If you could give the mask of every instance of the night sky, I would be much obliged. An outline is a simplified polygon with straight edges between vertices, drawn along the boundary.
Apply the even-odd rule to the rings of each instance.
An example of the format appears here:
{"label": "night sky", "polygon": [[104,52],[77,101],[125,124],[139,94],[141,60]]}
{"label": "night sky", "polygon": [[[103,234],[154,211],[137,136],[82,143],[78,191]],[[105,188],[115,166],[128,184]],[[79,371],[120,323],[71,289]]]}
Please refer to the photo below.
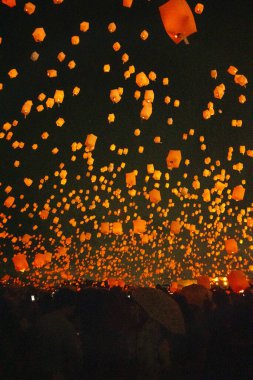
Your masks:
{"label": "night sky", "polygon": [[[123,278],[127,282],[150,284],[183,278],[194,278],[202,273],[211,276],[225,276],[230,269],[243,269],[248,275],[252,274],[253,218],[253,24],[253,1],[203,0],[204,10],[200,16],[193,11],[197,1],[188,1],[197,25],[197,32],[188,37],[189,45],[182,42],[176,45],[166,33],[158,9],[165,1],[134,0],[131,8],[123,7],[121,0],[66,0],[57,5],[51,0],[34,0],[35,11],[31,16],[24,12],[25,1],[17,1],[17,6],[12,8],[0,3],[0,68],[0,83],[4,84],[0,96],[0,113],[2,129],[0,133],[0,261],[0,277],[7,275],[42,286],[68,279],[72,281],[88,278],[100,280],[110,277]],[[154,91],[153,113],[147,121],[139,118],[146,89]],[[180,167],[169,170],[165,164],[169,150],[180,150],[182,155]],[[148,86],[139,88],[134,80],[139,72],[156,73],[156,81],[150,80]],[[100,231],[102,223],[122,222],[122,233],[105,235]],[[29,267],[25,272],[16,270],[12,258],[19,254],[25,254]],[[64,102],[47,109],[45,101],[53,97],[56,90],[64,90]],[[246,86],[235,83],[234,78],[227,70],[232,65],[238,69],[237,75],[244,75],[248,81]],[[133,221],[138,218],[147,221],[146,233],[138,234],[133,232]],[[85,151],[85,141],[88,134],[97,135],[96,148],[91,152]],[[117,105],[110,100],[110,89],[124,88],[121,100]],[[40,43],[34,41],[32,34],[37,27],[43,27],[46,33],[44,41]],[[245,189],[244,199],[237,201],[231,197],[234,187],[240,185]],[[236,239],[238,252],[230,255],[225,248],[226,239]],[[154,189],[160,190],[161,200],[158,204],[150,203],[149,192]],[[36,264],[36,254],[52,253],[52,261]],[[136,184],[130,188],[126,185],[126,174],[136,170]],[[214,115],[206,121],[202,115],[209,102],[213,102]],[[28,99],[33,101],[31,111],[25,118],[20,109]],[[155,169],[161,172],[161,179],[155,179],[147,171],[147,164],[153,164]],[[214,88],[221,84],[226,87],[221,100],[214,97]],[[180,234],[172,234],[170,226],[175,219],[180,222]],[[81,33],[79,24],[84,21],[89,22],[89,30]],[[129,79],[123,78],[130,65],[136,69]],[[18,77],[11,79],[7,73],[12,69],[18,70]],[[108,32],[108,25],[113,22],[118,26],[114,33]],[[74,46],[71,42],[71,36],[80,36],[80,43]],[[202,196],[205,189],[210,190],[210,200],[206,202]],[[46,74],[49,69],[57,70],[57,77],[51,78]],[[144,29],[150,34],[147,40],[141,40],[140,35]],[[6,207],[6,199],[10,196],[16,198],[10,207]],[[242,127],[232,127],[232,120],[242,120]],[[30,56],[35,51],[40,55],[37,61],[30,60]],[[122,48],[116,52],[111,45],[118,41]],[[56,125],[58,117],[66,121],[61,128]],[[61,62],[56,58],[63,51],[67,57]],[[108,114],[115,114],[115,122],[108,123]],[[195,189],[192,184],[194,180],[200,181],[200,189]],[[128,53],[129,61],[123,64],[121,56]],[[69,69],[68,64],[73,60],[77,63],[75,69]],[[142,92],[139,101],[134,98],[135,90]],[[73,97],[72,92],[77,85],[81,92]],[[110,73],[102,71],[105,64],[110,64]],[[246,103],[239,103],[239,95],[245,95]],[[210,70],[217,70],[217,79],[211,77]],[[29,187],[23,182],[26,177],[33,181]],[[163,78],[169,78],[169,86],[163,85]],[[43,92],[46,96],[42,102],[37,98]],[[164,103],[165,96],[172,98],[169,104]],[[180,107],[174,107],[174,100],[180,100]],[[38,112],[36,108],[42,104],[45,110]],[[154,143],[154,137],[160,137],[161,143]],[[173,118],[173,124],[168,126],[167,119]],[[218,189],[219,181],[224,185],[222,191]],[[75,151],[74,143],[79,143],[79,149]],[[46,218],[41,215],[47,209]]]}

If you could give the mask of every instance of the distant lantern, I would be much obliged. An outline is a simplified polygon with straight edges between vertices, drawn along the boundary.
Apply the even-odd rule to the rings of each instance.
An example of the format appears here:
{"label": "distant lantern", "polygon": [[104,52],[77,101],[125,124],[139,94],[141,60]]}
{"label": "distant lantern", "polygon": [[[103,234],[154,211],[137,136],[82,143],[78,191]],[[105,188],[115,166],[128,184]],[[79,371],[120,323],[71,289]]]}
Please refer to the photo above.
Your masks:
{"label": "distant lantern", "polygon": [[108,31],[111,33],[114,33],[116,31],[117,27],[115,23],[114,22],[110,22],[112,23],[109,23],[108,27]]}
{"label": "distant lantern", "polygon": [[166,161],[168,169],[172,170],[174,168],[179,168],[182,157],[181,152],[180,150],[170,150],[166,159]]}
{"label": "distant lantern", "polygon": [[240,270],[232,270],[228,275],[227,277],[229,285],[233,291],[237,293],[238,292],[243,291],[249,287],[249,283],[245,274]]}
{"label": "distant lantern", "polygon": [[62,90],[56,90],[54,94],[54,100],[58,105],[62,103],[64,99],[64,91]]}
{"label": "distant lantern", "polygon": [[12,207],[15,201],[15,198],[12,196],[8,196],[8,197],[4,202],[4,206],[8,208]]}
{"label": "distant lantern", "polygon": [[160,202],[161,200],[161,194],[159,190],[155,189],[154,189],[150,191],[149,194],[149,198],[150,202],[156,204]]}
{"label": "distant lantern", "polygon": [[153,103],[154,99],[154,91],[152,90],[145,90],[144,95],[144,99],[146,102],[150,102]]}
{"label": "distant lantern", "polygon": [[12,259],[16,272],[17,271],[23,272],[29,269],[29,266],[26,257],[26,255],[21,253],[19,253],[15,255],[14,256]]}
{"label": "distant lantern", "polygon": [[227,253],[227,254],[231,255],[232,254],[236,254],[238,251],[238,247],[237,243],[235,239],[227,239],[225,242],[225,249]]}
{"label": "distant lantern", "polygon": [[44,28],[40,27],[38,28],[36,28],[32,34],[33,38],[34,38],[35,42],[43,42],[44,38],[45,40],[46,34]]}
{"label": "distant lantern", "polygon": [[120,94],[118,89],[113,89],[111,90],[110,91],[110,99],[113,103],[117,103],[120,102],[121,98]]}
{"label": "distant lantern", "polygon": [[238,69],[234,66],[231,65],[227,70],[228,73],[234,76],[238,71]]}
{"label": "distant lantern", "polygon": [[140,35],[141,39],[144,40],[148,39],[149,35],[149,33],[145,30],[143,30]]}
{"label": "distant lantern", "polygon": [[196,25],[193,14],[189,6],[185,0],[170,0],[164,4],[159,7],[160,15],[165,29],[167,33],[174,43],[179,44],[183,39],[187,44],[187,37],[197,31]]}
{"label": "distant lantern", "polygon": [[72,36],[71,39],[71,44],[74,45],[78,45],[80,42],[80,37],[76,35],[74,36]]}
{"label": "distant lantern", "polygon": [[204,9],[204,5],[201,3],[197,3],[195,7],[195,13],[198,14],[202,14]]}
{"label": "distant lantern", "polygon": [[23,113],[25,117],[30,113],[33,103],[31,100],[27,100],[22,107],[21,112],[22,113]]}
{"label": "distant lantern", "polygon": [[235,201],[240,201],[244,199],[245,189],[242,185],[241,185],[234,187],[232,194],[232,199],[237,200]]}
{"label": "distant lantern", "polygon": [[247,78],[243,75],[237,75],[237,73],[234,77],[234,81],[235,83],[240,85],[241,86],[246,86],[248,82]]}
{"label": "distant lantern", "polygon": [[135,219],[137,220],[133,220],[133,230],[135,234],[141,234],[146,232],[146,221],[141,219]]}
{"label": "distant lantern", "polygon": [[112,233],[116,235],[120,235],[123,234],[122,226],[122,222],[113,222],[112,225]]}
{"label": "distant lantern", "polygon": [[57,70],[53,69],[49,69],[48,71],[47,69],[47,75],[49,78],[53,78],[57,77],[58,73],[57,74]]}
{"label": "distant lantern", "polygon": [[2,0],[2,3],[10,7],[11,8],[16,6],[16,0]]}
{"label": "distant lantern", "polygon": [[80,88],[77,86],[76,86],[73,88],[72,95],[75,96],[79,95],[80,91]]}
{"label": "distant lantern", "polygon": [[40,253],[37,253],[35,256],[33,263],[33,265],[35,268],[39,268],[43,267],[46,263],[44,254]]}
{"label": "distant lantern", "polygon": [[136,185],[136,173],[133,171],[134,172],[126,173],[126,185],[128,188],[132,188],[131,187]]}
{"label": "distant lantern", "polygon": [[96,143],[97,139],[97,136],[93,134],[88,134],[86,138],[85,145],[88,151],[93,151],[95,148]]}
{"label": "distant lantern", "polygon": [[180,233],[181,227],[180,221],[176,220],[174,221],[172,221],[170,227],[170,232],[174,234],[175,234],[175,235]]}
{"label": "distant lantern", "polygon": [[12,79],[17,77],[18,75],[18,71],[16,69],[12,69],[8,72],[8,76]]}
{"label": "distant lantern", "polygon": [[80,23],[80,31],[85,32],[87,32],[89,29],[89,25],[90,27],[89,22],[85,21],[84,21]]}
{"label": "distant lantern", "polygon": [[33,14],[34,13],[36,8],[35,4],[31,3],[32,2],[27,2],[26,4],[25,2],[24,8],[24,12],[28,14],[29,15]]}
{"label": "distant lantern", "polygon": [[152,114],[152,103],[150,103],[146,102],[146,103],[142,108],[140,112],[140,118],[144,120],[148,120]]}
{"label": "distant lantern", "polygon": [[149,79],[144,72],[141,72],[136,75],[136,84],[140,87],[147,86],[149,83]]}
{"label": "distant lantern", "polygon": [[106,235],[110,233],[110,223],[108,222],[102,222],[100,226],[100,229],[101,233]]}
{"label": "distant lantern", "polygon": [[33,62],[37,61],[39,57],[39,53],[35,51],[31,54],[30,58]]}
{"label": "distant lantern", "polygon": [[123,6],[126,7],[131,8],[133,1],[134,0],[123,0]]}

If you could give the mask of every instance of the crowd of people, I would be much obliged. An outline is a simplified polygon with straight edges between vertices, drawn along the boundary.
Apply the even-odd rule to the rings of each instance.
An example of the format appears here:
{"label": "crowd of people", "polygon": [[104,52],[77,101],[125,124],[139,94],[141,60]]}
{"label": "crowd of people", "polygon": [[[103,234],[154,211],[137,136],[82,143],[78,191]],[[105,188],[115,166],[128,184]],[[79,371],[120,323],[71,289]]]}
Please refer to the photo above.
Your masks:
{"label": "crowd of people", "polygon": [[[77,292],[65,286],[50,293],[29,288],[5,286],[0,287],[0,380],[7,380],[98,380],[143,380],[189,380],[250,379],[253,373],[253,307],[251,287],[239,294],[216,287],[208,291],[208,297],[190,298],[182,291],[171,293],[165,288],[158,286],[153,291],[153,301],[144,297],[135,289],[115,287],[111,288],[104,286],[84,286]],[[200,293],[201,285],[194,285],[191,291]]]}

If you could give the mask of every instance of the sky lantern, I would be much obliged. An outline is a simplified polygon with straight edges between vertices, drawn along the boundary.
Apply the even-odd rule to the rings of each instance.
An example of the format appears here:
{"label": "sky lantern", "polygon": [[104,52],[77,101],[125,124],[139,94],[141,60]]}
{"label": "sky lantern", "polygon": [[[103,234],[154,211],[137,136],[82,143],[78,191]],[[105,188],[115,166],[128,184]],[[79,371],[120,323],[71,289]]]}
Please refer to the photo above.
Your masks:
{"label": "sky lantern", "polygon": [[43,42],[44,38],[45,40],[46,34],[44,28],[40,27],[38,28],[36,28],[32,34],[33,38],[34,38],[35,42]]}
{"label": "sky lantern", "polygon": [[79,95],[80,91],[80,88],[77,86],[74,87],[72,92],[73,96],[75,96]]}
{"label": "sky lantern", "polygon": [[85,21],[84,21],[80,23],[80,31],[85,32],[87,32],[89,29],[89,22]]}
{"label": "sky lantern", "polygon": [[197,3],[194,10],[196,14],[202,14],[204,9],[204,5],[201,3]]}
{"label": "sky lantern", "polygon": [[155,203],[156,204],[160,202],[161,200],[161,194],[159,190],[155,189],[154,189],[150,191],[149,194],[149,198],[151,203]]}
{"label": "sky lantern", "polygon": [[166,161],[168,169],[171,170],[174,168],[179,168],[182,157],[181,152],[180,150],[170,150],[167,156]]}
{"label": "sky lantern", "polygon": [[2,0],[2,3],[10,7],[11,8],[16,6],[16,0]]}
{"label": "sky lantern", "polygon": [[237,243],[235,239],[232,238],[230,239],[225,240],[225,249],[228,255],[235,254],[238,252],[238,247]]}
{"label": "sky lantern", "polygon": [[126,185],[128,188],[132,188],[131,187],[136,185],[136,174],[134,170],[133,172],[127,173],[126,174]]}
{"label": "sky lantern", "polygon": [[85,144],[87,151],[93,151],[95,148],[96,143],[97,139],[97,136],[93,134],[88,134],[90,135],[87,135],[86,139]]}
{"label": "sky lantern", "polygon": [[8,208],[12,207],[15,201],[15,197],[11,196],[8,196],[4,202],[4,206]]}
{"label": "sky lantern", "polygon": [[185,0],[171,0],[159,7],[160,13],[164,27],[167,33],[172,40],[177,44],[183,40],[188,43],[187,37],[193,33],[197,32],[197,30],[193,14],[188,4]]}
{"label": "sky lantern", "polygon": [[137,220],[133,220],[133,232],[136,234],[142,234],[146,232],[146,221],[141,219],[135,219]]}
{"label": "sky lantern", "polygon": [[12,79],[17,77],[18,75],[18,71],[16,69],[12,69],[8,72],[8,76]]}
{"label": "sky lantern", "polygon": [[33,263],[33,265],[35,268],[39,268],[43,267],[46,263],[44,254],[40,253],[37,253],[35,256]]}
{"label": "sky lantern", "polygon": [[133,0],[123,0],[123,6],[129,8],[133,7],[132,6]]}
{"label": "sky lantern", "polygon": [[110,233],[110,223],[108,222],[102,222],[100,225],[100,229],[101,233],[106,235]]}
{"label": "sky lantern", "polygon": [[233,291],[237,293],[241,291],[243,291],[249,287],[249,283],[246,276],[244,272],[240,270],[232,270],[228,275],[227,277],[229,285]]}
{"label": "sky lantern", "polygon": [[110,99],[113,103],[117,103],[120,102],[121,98],[121,96],[119,90],[120,89],[114,89],[110,90]]}
{"label": "sky lantern", "polygon": [[21,253],[17,253],[19,254],[14,255],[12,259],[16,272],[17,271],[23,272],[29,269],[29,266],[26,257],[26,255]]}
{"label": "sky lantern", "polygon": [[153,103],[147,102],[145,100],[145,102],[140,112],[140,118],[144,120],[148,120],[152,114],[152,109],[153,111],[152,104]]}
{"label": "sky lantern", "polygon": [[122,222],[113,222],[112,225],[112,233],[116,235],[120,235],[123,234],[122,226]]}
{"label": "sky lantern", "polygon": [[62,2],[65,0],[53,0],[53,3],[57,5],[62,4]]}
{"label": "sky lantern", "polygon": [[141,72],[136,75],[136,83],[139,87],[143,87],[148,85],[149,83],[149,79],[144,72]]}
{"label": "sky lantern", "polygon": [[29,15],[33,14],[34,13],[36,8],[35,4],[31,3],[32,2],[27,2],[26,4],[25,2],[24,8],[24,12],[28,14]]}
{"label": "sky lantern", "polygon": [[58,105],[62,103],[64,99],[64,91],[62,90],[56,90],[54,94],[54,100]]}
{"label": "sky lantern", "polygon": [[232,199],[237,200],[235,201],[240,201],[244,199],[245,189],[242,185],[241,185],[234,187],[232,194]]}
{"label": "sky lantern", "polygon": [[154,91],[152,90],[145,90],[144,95],[144,100],[149,103],[149,102],[153,103],[154,99]]}
{"label": "sky lantern", "polygon": [[24,115],[26,119],[26,116],[30,113],[33,103],[31,100],[27,100],[22,107],[21,112],[21,113],[25,114]]}
{"label": "sky lantern", "polygon": [[234,77],[234,81],[235,83],[245,87],[246,86],[248,82],[247,78],[243,75],[237,75],[237,73]]}
{"label": "sky lantern", "polygon": [[179,234],[181,229],[181,225],[180,221],[176,220],[174,221],[172,221],[170,225],[170,232],[176,235],[177,234]]}
{"label": "sky lantern", "polygon": [[110,33],[114,33],[116,31],[117,27],[115,23],[113,22],[112,22],[108,24],[108,30]]}
{"label": "sky lantern", "polygon": [[30,59],[34,62],[36,62],[39,58],[39,53],[36,51],[35,51],[31,54]]}

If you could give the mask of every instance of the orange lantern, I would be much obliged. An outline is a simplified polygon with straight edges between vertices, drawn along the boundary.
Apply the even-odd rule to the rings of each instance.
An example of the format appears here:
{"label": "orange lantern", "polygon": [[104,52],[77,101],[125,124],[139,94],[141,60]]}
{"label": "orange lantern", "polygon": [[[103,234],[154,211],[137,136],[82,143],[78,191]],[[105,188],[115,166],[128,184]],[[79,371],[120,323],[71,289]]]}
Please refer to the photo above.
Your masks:
{"label": "orange lantern", "polygon": [[141,219],[135,219],[137,220],[133,220],[133,232],[136,234],[142,234],[146,232],[146,221]]}
{"label": "orange lantern", "polygon": [[237,243],[235,239],[227,239],[225,242],[225,249],[227,253],[227,254],[231,255],[232,254],[236,254],[238,251],[238,247]]}
{"label": "orange lantern", "polygon": [[134,0],[123,0],[123,6],[126,7],[131,8],[133,1]]}
{"label": "orange lantern", "polygon": [[6,200],[4,202],[4,206],[8,208],[12,207],[13,203],[14,205],[15,199],[15,198],[11,196],[8,196]]}
{"label": "orange lantern", "polygon": [[34,38],[35,42],[43,42],[44,38],[45,40],[46,34],[44,28],[40,27],[38,28],[36,28],[32,34],[33,38]]}
{"label": "orange lantern", "polygon": [[33,3],[29,2],[27,2],[24,6],[24,12],[28,14],[29,15],[33,14],[35,11],[36,7]]}
{"label": "orange lantern", "polygon": [[86,150],[91,151],[93,151],[95,148],[96,143],[97,139],[97,136],[93,134],[88,134],[90,135],[87,135],[85,143],[86,149]]}
{"label": "orange lantern", "polygon": [[110,223],[108,222],[102,222],[100,226],[100,229],[101,233],[106,235],[110,233]]}
{"label": "orange lantern", "polygon": [[64,91],[62,90],[56,90],[54,94],[54,100],[58,105],[62,103],[64,99]]}
{"label": "orange lantern", "polygon": [[184,40],[187,44],[187,37],[193,33],[197,32],[197,30],[193,14],[189,6],[185,0],[171,0],[159,7],[160,14],[163,24],[166,31],[170,38],[177,44]]}
{"label": "orange lantern", "polygon": [[234,187],[232,194],[232,199],[237,200],[235,201],[240,201],[244,199],[245,189],[242,185],[241,185]]}
{"label": "orange lantern", "polygon": [[112,233],[116,235],[120,235],[123,234],[122,225],[122,223],[120,222],[113,222],[112,225]]}
{"label": "orange lantern", "polygon": [[18,71],[16,69],[12,69],[8,72],[8,76],[12,79],[17,77],[18,75]]}
{"label": "orange lantern", "polygon": [[172,221],[170,227],[170,232],[174,234],[179,234],[181,229],[181,226],[180,221],[176,220],[174,221]]}
{"label": "orange lantern", "polygon": [[182,157],[181,152],[180,150],[170,150],[166,159],[166,161],[168,169],[172,170],[174,168],[179,168]]}
{"label": "orange lantern", "polygon": [[39,268],[43,267],[46,263],[44,254],[40,253],[37,253],[35,256],[33,263],[33,265],[35,268]]}
{"label": "orange lantern", "polygon": [[240,270],[232,270],[228,275],[227,277],[229,285],[234,292],[238,292],[237,293],[246,289],[249,287],[249,283],[245,274]]}
{"label": "orange lantern", "polygon": [[147,86],[149,83],[149,79],[144,72],[141,72],[136,75],[136,84],[140,87]]}
{"label": "orange lantern", "polygon": [[85,32],[87,32],[89,29],[89,22],[84,21],[80,23],[80,31]]}
{"label": "orange lantern", "polygon": [[234,82],[240,85],[241,86],[246,86],[246,85],[248,82],[247,78],[243,75],[237,75],[237,73],[234,77]]}
{"label": "orange lantern", "polygon": [[16,0],[2,0],[2,3],[10,7],[11,8],[16,6]]}
{"label": "orange lantern", "polygon": [[156,204],[160,202],[161,200],[161,194],[159,190],[155,189],[154,189],[150,191],[149,194],[149,198],[151,203],[155,203]]}
{"label": "orange lantern", "polygon": [[126,174],[126,185],[128,188],[132,188],[131,187],[136,185],[136,175],[134,171],[133,172],[127,173]]}
{"label": "orange lantern", "polygon": [[13,256],[12,260],[16,271],[20,271],[23,272],[29,269],[29,266],[27,261],[26,256],[25,254],[20,253]]}
{"label": "orange lantern", "polygon": [[148,120],[152,114],[152,103],[150,103],[146,102],[142,108],[140,112],[140,117],[144,120]]}
{"label": "orange lantern", "polygon": [[195,13],[198,14],[202,14],[202,13],[204,9],[204,5],[201,3],[197,3],[195,7]]}
{"label": "orange lantern", "polygon": [[33,103],[31,100],[27,100],[22,107],[21,112],[22,113],[23,113],[25,117],[30,113]]}
{"label": "orange lantern", "polygon": [[114,103],[118,103],[121,99],[121,97],[118,89],[114,89],[110,90],[110,100]]}

